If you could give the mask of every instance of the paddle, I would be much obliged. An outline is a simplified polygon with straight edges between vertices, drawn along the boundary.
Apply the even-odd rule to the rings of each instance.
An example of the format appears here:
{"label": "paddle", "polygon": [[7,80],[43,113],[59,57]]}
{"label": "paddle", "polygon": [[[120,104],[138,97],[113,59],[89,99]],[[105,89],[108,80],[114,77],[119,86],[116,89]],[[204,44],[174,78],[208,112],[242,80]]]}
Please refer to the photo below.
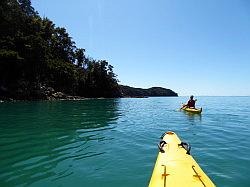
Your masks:
{"label": "paddle", "polygon": [[182,103],[182,107],[178,109],[175,110],[177,111],[181,111],[184,107],[185,104]]}

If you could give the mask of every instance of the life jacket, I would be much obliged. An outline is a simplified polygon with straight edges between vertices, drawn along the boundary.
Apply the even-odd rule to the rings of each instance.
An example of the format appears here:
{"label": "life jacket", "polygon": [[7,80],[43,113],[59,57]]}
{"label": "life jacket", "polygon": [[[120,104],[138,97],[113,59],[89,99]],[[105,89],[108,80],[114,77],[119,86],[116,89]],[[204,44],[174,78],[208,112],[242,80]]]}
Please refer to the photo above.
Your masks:
{"label": "life jacket", "polygon": [[195,100],[189,100],[187,105],[188,105],[189,108],[195,108]]}

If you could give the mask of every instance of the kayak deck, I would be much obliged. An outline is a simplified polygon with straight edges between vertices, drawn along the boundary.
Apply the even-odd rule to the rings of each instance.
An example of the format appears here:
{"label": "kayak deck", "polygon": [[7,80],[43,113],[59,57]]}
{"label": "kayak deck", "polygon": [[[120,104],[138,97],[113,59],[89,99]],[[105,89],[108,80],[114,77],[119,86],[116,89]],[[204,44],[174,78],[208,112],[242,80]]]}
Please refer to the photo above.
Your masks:
{"label": "kayak deck", "polygon": [[166,142],[162,144],[161,150],[158,155],[157,160],[153,172],[149,185],[149,187],[208,187],[213,187],[215,186],[211,180],[208,177],[202,170],[196,162],[191,155],[187,154],[188,150],[187,151],[187,146],[182,146],[180,140],[176,134],[172,132],[167,132],[163,138],[162,142]]}

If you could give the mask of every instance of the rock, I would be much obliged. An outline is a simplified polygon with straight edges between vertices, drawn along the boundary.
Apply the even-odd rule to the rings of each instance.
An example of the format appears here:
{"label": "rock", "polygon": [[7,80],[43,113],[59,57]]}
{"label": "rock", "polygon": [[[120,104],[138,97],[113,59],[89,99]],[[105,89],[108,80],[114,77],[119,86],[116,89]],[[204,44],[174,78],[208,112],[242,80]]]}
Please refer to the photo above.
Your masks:
{"label": "rock", "polygon": [[45,88],[44,92],[47,97],[50,96],[52,96],[55,92],[55,91],[52,87],[48,87],[46,88]]}
{"label": "rock", "polygon": [[56,99],[66,99],[67,97],[67,95],[61,92],[56,92],[51,95]]}

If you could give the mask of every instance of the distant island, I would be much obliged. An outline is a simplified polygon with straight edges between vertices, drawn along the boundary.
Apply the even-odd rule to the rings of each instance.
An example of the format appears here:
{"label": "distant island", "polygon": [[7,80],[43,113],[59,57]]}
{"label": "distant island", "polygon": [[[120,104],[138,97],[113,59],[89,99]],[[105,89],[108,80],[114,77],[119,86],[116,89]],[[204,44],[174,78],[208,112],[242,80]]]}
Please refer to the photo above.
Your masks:
{"label": "distant island", "polygon": [[46,17],[41,17],[38,13],[32,6],[30,0],[2,0],[0,4],[1,13],[0,14],[0,74],[0,100],[45,100],[68,99],[97,98],[101,97],[106,98],[129,97],[166,96],[177,96],[177,94],[171,90],[163,88],[157,87],[146,89],[135,88],[119,85],[117,76],[113,71],[113,67],[107,60],[97,60],[85,55],[85,49],[76,47],[75,43],[63,27],[56,27],[55,23]]}
{"label": "distant island", "polygon": [[152,87],[147,89],[137,88],[132,87],[128,86],[120,85],[121,93],[123,97],[159,97],[174,96],[178,96],[178,94],[173,91],[172,90],[160,87]]}

